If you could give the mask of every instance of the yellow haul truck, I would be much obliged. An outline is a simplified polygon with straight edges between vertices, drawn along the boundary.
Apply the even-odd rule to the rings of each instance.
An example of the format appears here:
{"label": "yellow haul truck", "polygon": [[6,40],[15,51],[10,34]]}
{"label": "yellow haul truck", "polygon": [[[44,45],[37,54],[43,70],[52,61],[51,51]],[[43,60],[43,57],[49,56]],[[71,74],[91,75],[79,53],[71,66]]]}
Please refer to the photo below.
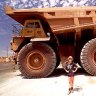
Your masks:
{"label": "yellow haul truck", "polygon": [[13,27],[13,31],[11,43],[11,48],[17,55],[17,59],[16,59],[19,66],[19,68],[22,74],[26,77],[31,78],[35,78],[46,77],[52,73],[60,63],[60,61],[62,65],[66,60],[66,58],[70,55],[74,57],[75,62],[79,62],[80,65],[81,63],[81,67],[85,69],[85,71],[92,75],[96,75],[96,7],[75,7],[55,8],[42,8],[22,9],[16,9],[9,7],[11,6],[6,6],[5,11],[7,15],[8,15],[19,23],[18,25],[14,25]]}

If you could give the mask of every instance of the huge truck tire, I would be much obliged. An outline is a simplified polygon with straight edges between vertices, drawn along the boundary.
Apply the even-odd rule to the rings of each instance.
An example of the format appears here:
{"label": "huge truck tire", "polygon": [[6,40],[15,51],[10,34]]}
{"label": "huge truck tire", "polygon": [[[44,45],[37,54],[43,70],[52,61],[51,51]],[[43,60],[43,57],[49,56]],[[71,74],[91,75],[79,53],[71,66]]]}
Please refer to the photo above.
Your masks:
{"label": "huge truck tire", "polygon": [[19,68],[23,76],[27,77],[28,78],[37,78],[46,77],[51,74],[54,70],[56,66],[56,55],[53,49],[48,45],[44,43],[38,42],[32,42],[34,43],[30,43],[24,46],[20,51],[18,55],[18,62]]}
{"label": "huge truck tire", "polygon": [[86,70],[85,71],[92,75],[96,75],[96,38],[94,39],[93,39],[86,43],[83,48],[81,52],[81,57],[80,55],[81,63],[82,67]]}

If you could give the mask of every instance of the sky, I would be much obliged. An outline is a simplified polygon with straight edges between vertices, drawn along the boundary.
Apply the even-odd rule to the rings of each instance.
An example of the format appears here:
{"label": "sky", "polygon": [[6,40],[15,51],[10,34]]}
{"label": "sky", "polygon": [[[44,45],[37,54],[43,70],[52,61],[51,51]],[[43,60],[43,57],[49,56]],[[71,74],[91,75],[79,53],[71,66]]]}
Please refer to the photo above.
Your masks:
{"label": "sky", "polygon": [[10,47],[10,43],[12,31],[12,26],[13,24],[17,24],[18,23],[4,13],[4,6],[8,5],[14,7],[16,9],[27,8],[31,8],[35,7],[35,8],[50,7],[59,7],[74,6],[95,6],[96,4],[96,0],[0,0],[0,56],[7,56],[7,51],[8,49],[8,54],[9,56],[12,55],[13,52],[11,51]]}
{"label": "sky", "polygon": [[9,17],[5,16],[3,7],[4,5],[4,1],[2,0],[0,0],[0,56],[6,56],[7,51],[6,53],[7,49],[9,49],[9,45],[10,35],[10,24],[7,23],[9,19],[7,18]]}

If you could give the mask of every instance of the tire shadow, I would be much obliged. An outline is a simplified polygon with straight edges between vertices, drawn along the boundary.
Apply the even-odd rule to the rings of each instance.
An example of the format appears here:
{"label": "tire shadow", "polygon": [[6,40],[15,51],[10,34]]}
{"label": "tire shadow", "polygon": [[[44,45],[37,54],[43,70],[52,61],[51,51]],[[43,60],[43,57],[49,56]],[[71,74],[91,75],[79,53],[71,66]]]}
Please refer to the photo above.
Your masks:
{"label": "tire shadow", "polygon": [[54,70],[54,72],[48,77],[57,77],[62,75],[67,76],[67,74],[63,68],[58,68]]}
{"label": "tire shadow", "polygon": [[78,86],[77,87],[73,89],[73,91],[77,91],[78,92],[82,90],[84,88],[82,88]]}
{"label": "tire shadow", "polygon": [[[55,69],[53,73],[49,76],[49,78],[52,77],[57,77],[62,75],[67,76],[67,74],[63,68],[58,68],[56,69]],[[87,73],[83,68],[79,68],[75,74],[75,76],[78,75],[82,75],[89,76],[91,75]]]}
{"label": "tire shadow", "polygon": [[83,68],[79,68],[75,74],[76,75],[80,75],[91,76],[91,75],[86,72]]}
{"label": "tire shadow", "polygon": [[[68,76],[64,69],[62,68],[59,68],[55,69],[53,73],[47,77],[44,78],[58,77],[63,75],[64,76]],[[82,68],[80,68],[80,70],[79,68],[75,74],[75,76],[80,75],[90,76],[90,74],[89,74]],[[30,78],[26,77],[21,74],[16,75],[18,76],[22,76],[23,79],[41,79],[39,78]]]}

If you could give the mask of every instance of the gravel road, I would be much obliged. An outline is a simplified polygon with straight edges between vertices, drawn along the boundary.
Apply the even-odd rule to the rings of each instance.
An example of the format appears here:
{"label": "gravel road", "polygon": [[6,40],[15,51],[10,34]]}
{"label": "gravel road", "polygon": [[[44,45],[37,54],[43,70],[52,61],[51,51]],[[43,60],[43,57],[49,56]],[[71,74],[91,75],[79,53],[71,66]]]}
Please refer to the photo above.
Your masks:
{"label": "gravel road", "polygon": [[[34,79],[27,79],[23,77],[22,76],[18,69],[14,72],[13,71],[13,65],[9,63],[5,64],[7,63],[1,64],[0,62],[0,96],[67,96],[68,90],[68,78],[65,72],[61,67],[61,66],[57,69],[56,69],[52,75],[46,78]],[[81,69],[79,69],[76,74],[75,78],[74,91],[70,96],[91,96],[91,95],[95,96],[96,90],[96,78],[95,76],[91,76],[86,73]]]}

